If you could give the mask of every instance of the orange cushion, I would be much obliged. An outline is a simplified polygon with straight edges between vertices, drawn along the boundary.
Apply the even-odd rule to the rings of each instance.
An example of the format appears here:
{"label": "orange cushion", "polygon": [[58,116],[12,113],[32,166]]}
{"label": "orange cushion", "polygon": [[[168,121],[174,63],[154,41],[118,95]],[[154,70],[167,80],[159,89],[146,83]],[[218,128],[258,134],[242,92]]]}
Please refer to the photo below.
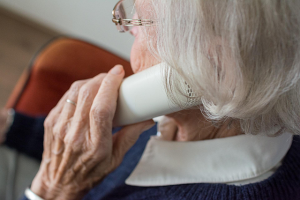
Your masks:
{"label": "orange cushion", "polygon": [[[74,81],[93,77],[100,73],[107,72],[114,66],[118,64],[124,65],[126,76],[132,75],[132,71],[129,62],[107,51],[86,42],[75,39],[65,38],[59,38],[50,43],[47,47],[42,50],[35,60],[32,67],[28,81],[22,92],[22,89],[25,83],[25,75],[22,76],[11,96],[6,107],[12,107],[15,103],[15,110],[32,116],[45,115],[49,113],[63,95],[69,88]],[[18,100],[18,94],[22,94]]]}

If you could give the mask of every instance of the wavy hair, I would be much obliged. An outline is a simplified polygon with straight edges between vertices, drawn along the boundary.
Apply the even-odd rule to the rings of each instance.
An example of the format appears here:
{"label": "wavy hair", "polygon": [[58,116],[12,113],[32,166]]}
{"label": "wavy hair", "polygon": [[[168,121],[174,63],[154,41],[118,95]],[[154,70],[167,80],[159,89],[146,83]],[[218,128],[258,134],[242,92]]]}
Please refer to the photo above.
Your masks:
{"label": "wavy hair", "polygon": [[143,29],[147,32],[150,51],[170,66],[167,70],[166,84],[170,95],[176,93],[176,78],[172,78],[170,71],[175,70],[186,79],[194,90],[201,94],[204,112],[207,118],[214,121],[221,121],[229,118],[239,122],[243,132],[250,134],[257,134],[263,132],[269,135],[275,135],[283,131],[287,131],[294,134],[300,134],[300,11],[300,0],[209,0],[148,0],[152,6],[146,8],[152,12],[138,12],[144,18],[157,18],[157,26]]}

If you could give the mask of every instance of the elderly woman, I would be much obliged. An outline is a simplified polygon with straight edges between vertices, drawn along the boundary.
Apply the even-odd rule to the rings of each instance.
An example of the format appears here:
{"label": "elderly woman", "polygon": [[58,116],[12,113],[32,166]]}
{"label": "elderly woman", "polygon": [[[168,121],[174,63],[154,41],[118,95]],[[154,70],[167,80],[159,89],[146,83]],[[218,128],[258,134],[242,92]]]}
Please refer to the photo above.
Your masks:
{"label": "elderly woman", "polygon": [[127,20],[132,12],[132,7],[128,11],[125,5],[128,1],[120,1],[115,8],[115,12],[122,12],[113,20],[121,31],[126,31],[133,25],[131,33],[135,38],[131,54],[132,69],[136,73],[162,62],[167,63],[165,80],[167,92],[176,99],[176,79],[172,75],[174,71],[181,75],[201,98],[201,106],[168,115],[160,122],[159,129],[160,136],[156,136],[156,126],[143,133],[155,124],[152,120],[127,126],[112,135],[112,122],[116,108],[119,87],[124,77],[123,66],[116,65],[108,74],[101,74],[92,79],[76,82],[51,112],[45,122],[45,135],[43,159],[39,170],[26,194],[28,199],[232,199],[300,199],[300,141],[298,136],[291,136],[300,133],[300,39],[300,2],[296,0],[282,1],[264,1],[260,0],[238,1],[169,0],[163,1],[135,0],[136,14],[131,18],[140,20]]}

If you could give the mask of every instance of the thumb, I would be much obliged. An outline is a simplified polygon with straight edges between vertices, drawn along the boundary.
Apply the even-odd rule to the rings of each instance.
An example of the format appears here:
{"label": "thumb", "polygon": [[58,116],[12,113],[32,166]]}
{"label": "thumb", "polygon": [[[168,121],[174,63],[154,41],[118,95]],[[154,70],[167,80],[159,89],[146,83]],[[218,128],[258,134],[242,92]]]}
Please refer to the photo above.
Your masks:
{"label": "thumb", "polygon": [[113,145],[112,160],[116,168],[122,161],[124,156],[129,149],[135,144],[139,137],[141,133],[149,129],[155,125],[155,122],[152,120],[147,120],[149,121],[142,122],[132,125],[127,126],[122,129],[118,132],[113,135]]}

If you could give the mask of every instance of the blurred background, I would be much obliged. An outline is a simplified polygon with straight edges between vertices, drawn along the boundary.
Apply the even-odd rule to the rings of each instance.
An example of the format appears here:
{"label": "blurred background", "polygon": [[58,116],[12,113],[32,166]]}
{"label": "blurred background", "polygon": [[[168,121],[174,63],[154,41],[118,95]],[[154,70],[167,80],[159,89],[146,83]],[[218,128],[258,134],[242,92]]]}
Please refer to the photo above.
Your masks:
{"label": "blurred background", "polygon": [[44,1],[38,0],[0,0],[0,109],[4,106],[12,90],[21,74],[27,67],[34,53],[38,51],[41,46],[55,36],[60,35],[67,35],[73,37],[79,38],[92,43],[129,60],[131,46],[134,39],[129,33],[122,34],[117,31],[115,25],[111,22],[112,16],[111,12],[117,0],[59,0]]}

